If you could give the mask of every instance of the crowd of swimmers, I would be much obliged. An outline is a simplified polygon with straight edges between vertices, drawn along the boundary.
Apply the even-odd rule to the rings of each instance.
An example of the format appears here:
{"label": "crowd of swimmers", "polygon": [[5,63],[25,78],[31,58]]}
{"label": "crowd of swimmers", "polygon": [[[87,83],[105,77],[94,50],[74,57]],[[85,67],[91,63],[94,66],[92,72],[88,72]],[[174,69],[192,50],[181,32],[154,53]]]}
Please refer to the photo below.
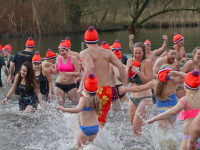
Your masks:
{"label": "crowd of swimmers", "polygon": [[[183,132],[184,136],[181,145],[181,150],[192,149],[196,149],[200,144],[197,139],[200,137],[200,103],[198,90],[200,86],[200,47],[196,47],[193,51],[193,56],[192,60],[188,60],[184,47],[184,38],[181,34],[175,33],[173,38],[174,46],[167,46],[168,39],[167,35],[163,35],[163,44],[161,48],[155,50],[151,50],[151,43],[148,39],[144,42],[138,42],[134,43],[134,35],[129,35],[129,46],[132,52],[132,57],[129,59],[122,54],[122,48],[118,39],[111,46],[104,40],[100,46],[97,45],[99,40],[97,31],[91,26],[86,30],[84,38],[87,48],[79,53],[71,51],[71,43],[68,37],[59,44],[58,49],[58,54],[49,49],[46,54],[45,60],[42,61],[39,51],[32,52],[35,45],[34,41],[30,36],[27,41],[25,50],[17,52],[13,57],[11,45],[0,46],[0,66],[4,71],[7,77],[5,84],[7,85],[11,84],[11,88],[2,102],[3,106],[13,93],[19,95],[19,109],[27,113],[34,112],[37,108],[38,101],[40,103],[42,112],[45,113],[45,106],[52,101],[53,96],[52,91],[53,86],[54,86],[55,98],[58,103],[57,109],[64,112],[75,113],[79,113],[80,130],[77,137],[77,144],[79,149],[88,141],[93,141],[98,134],[99,128],[103,128],[106,122],[107,115],[111,106],[114,111],[121,111],[121,103],[128,102],[129,116],[134,135],[136,137],[142,137],[142,125],[149,124],[159,120],[159,126],[165,133],[174,126],[177,116],[179,116],[179,120],[184,120]],[[151,119],[147,120],[153,104],[157,105],[158,115]],[[64,107],[66,95],[71,102],[78,107],[72,108],[68,108]],[[54,85],[53,84],[52,74],[58,74]],[[180,71],[181,60],[186,62]],[[4,60],[5,56],[7,59],[7,65]],[[3,83],[0,79],[0,87]],[[130,97],[127,95],[130,91]]]}

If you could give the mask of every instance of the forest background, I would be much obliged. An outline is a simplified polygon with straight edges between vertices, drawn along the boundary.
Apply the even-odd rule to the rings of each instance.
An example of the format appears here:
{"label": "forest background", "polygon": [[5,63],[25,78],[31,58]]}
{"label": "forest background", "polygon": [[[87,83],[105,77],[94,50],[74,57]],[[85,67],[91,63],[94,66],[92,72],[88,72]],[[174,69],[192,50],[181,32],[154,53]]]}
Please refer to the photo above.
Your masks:
{"label": "forest background", "polygon": [[0,36],[16,36],[37,35],[41,35],[64,34],[74,32],[81,32],[86,30],[89,26],[93,25],[99,31],[105,31],[129,29],[134,32],[136,28],[146,27],[151,28],[167,27],[196,26],[200,25],[200,0],[0,0]]}

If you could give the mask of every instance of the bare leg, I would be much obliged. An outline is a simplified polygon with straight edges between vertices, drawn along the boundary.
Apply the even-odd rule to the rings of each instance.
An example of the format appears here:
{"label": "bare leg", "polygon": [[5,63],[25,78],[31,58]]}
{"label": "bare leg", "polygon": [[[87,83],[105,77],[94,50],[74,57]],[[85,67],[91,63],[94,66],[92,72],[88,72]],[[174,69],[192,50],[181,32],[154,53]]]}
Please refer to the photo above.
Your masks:
{"label": "bare leg", "polygon": [[136,111],[135,116],[134,118],[132,127],[133,127],[134,134],[136,137],[140,137],[141,136],[142,126],[143,121],[147,119],[150,112],[150,111],[152,104],[152,99],[148,98],[147,99],[143,99],[140,103]]}
{"label": "bare leg", "polygon": [[79,149],[82,149],[82,145],[80,144],[84,144],[84,146],[89,139],[89,137],[84,134],[80,129],[77,136],[77,144]]}
{"label": "bare leg", "polygon": [[64,105],[65,99],[65,92],[59,88],[57,87],[54,88],[55,94],[56,99],[59,104],[60,105]]}
{"label": "bare leg", "polygon": [[30,105],[28,105],[24,111],[24,113],[30,113],[34,112],[34,107]]}
{"label": "bare leg", "polygon": [[119,99],[117,100],[112,102],[112,109],[117,112],[120,111],[121,111],[121,104]]}
{"label": "bare leg", "polygon": [[135,114],[137,107],[130,99],[129,101],[129,117],[131,125],[133,126],[133,122]]}
{"label": "bare leg", "polygon": [[69,100],[73,102],[73,104],[78,104],[79,99],[78,101],[78,99],[77,88],[75,88],[71,89],[70,91],[68,91],[67,95],[69,99]]}

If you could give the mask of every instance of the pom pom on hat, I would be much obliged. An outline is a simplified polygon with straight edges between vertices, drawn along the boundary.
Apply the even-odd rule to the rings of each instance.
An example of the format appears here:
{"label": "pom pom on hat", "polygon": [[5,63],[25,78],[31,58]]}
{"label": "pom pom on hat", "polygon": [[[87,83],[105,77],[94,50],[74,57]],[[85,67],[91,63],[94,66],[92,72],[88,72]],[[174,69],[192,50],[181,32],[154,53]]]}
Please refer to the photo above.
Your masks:
{"label": "pom pom on hat", "polygon": [[52,59],[56,57],[56,54],[50,49],[49,48],[46,54],[46,58],[45,59],[47,60]]}
{"label": "pom pom on hat", "polygon": [[85,36],[84,37],[85,43],[90,44],[96,44],[98,41],[98,34],[96,30],[95,31],[94,26],[90,26],[86,32],[85,31]]}
{"label": "pom pom on hat", "polygon": [[121,59],[122,58],[121,51],[118,49],[114,50],[113,53],[119,58],[117,59]]}
{"label": "pom pom on hat", "polygon": [[174,35],[174,36],[178,34],[176,31],[173,35]]}
{"label": "pom pom on hat", "polygon": [[106,41],[103,41],[101,45],[102,48],[106,49],[111,50],[110,47]]}
{"label": "pom pom on hat", "polygon": [[149,45],[151,48],[151,43],[149,39],[146,39],[144,43],[145,45]]}
{"label": "pom pom on hat", "polygon": [[4,50],[10,53],[12,52],[12,49],[10,44],[8,44],[4,46],[3,50]]}
{"label": "pom pom on hat", "polygon": [[199,89],[200,83],[200,75],[198,74],[200,74],[198,70],[192,70],[194,71],[190,72],[185,76],[184,81],[184,85],[188,88],[192,90],[196,90]]}
{"label": "pom pom on hat", "polygon": [[116,39],[112,46],[112,50],[117,50],[115,49],[121,50],[121,44],[120,44],[118,39]]}
{"label": "pom pom on hat", "polygon": [[3,48],[1,44],[0,47],[0,52],[3,52]]}
{"label": "pom pom on hat", "polygon": [[35,54],[32,59],[32,63],[41,63],[41,57],[39,51],[36,51]]}
{"label": "pom pom on hat", "polygon": [[98,88],[98,78],[92,73],[91,73],[87,75],[86,78],[85,82],[84,83],[84,87],[85,91],[93,95],[96,95],[96,92]]}
{"label": "pom pom on hat", "polygon": [[62,48],[66,50],[68,50],[68,46],[66,42],[64,41],[66,40],[61,40],[61,42],[58,47],[58,49],[62,49]]}
{"label": "pom pom on hat", "polygon": [[181,34],[175,33],[174,34],[173,40],[174,44],[178,43],[179,41],[184,39],[184,38]]}
{"label": "pom pom on hat", "polygon": [[71,38],[67,37],[65,39],[66,44],[67,42],[68,49],[71,49],[71,44],[70,39]]}
{"label": "pom pom on hat", "polygon": [[[132,70],[129,72],[129,78],[134,78],[136,75]],[[140,62],[139,61],[135,61],[135,63],[134,61],[132,65],[136,67],[140,67]]]}
{"label": "pom pom on hat", "polygon": [[166,82],[170,80],[170,76],[167,74],[171,71],[173,71],[169,68],[165,68],[161,70],[158,72],[158,79],[163,82]]}
{"label": "pom pom on hat", "polygon": [[34,48],[35,44],[34,43],[34,39],[33,41],[32,37],[29,37],[26,43],[26,47],[29,48]]}

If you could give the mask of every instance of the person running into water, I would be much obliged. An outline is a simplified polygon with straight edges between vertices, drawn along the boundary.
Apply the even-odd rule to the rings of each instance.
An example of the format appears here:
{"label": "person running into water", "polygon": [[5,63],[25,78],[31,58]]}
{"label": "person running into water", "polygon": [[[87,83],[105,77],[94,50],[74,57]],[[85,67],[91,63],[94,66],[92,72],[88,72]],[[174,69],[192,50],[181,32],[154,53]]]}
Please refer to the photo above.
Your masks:
{"label": "person running into water", "polygon": [[[1,70],[3,67],[3,70],[7,77],[9,75],[8,72],[7,68],[6,67],[5,61],[3,56],[2,57],[3,54],[3,49],[1,44],[0,47],[0,87],[2,87],[2,83],[1,74]],[[1,55],[1,54],[2,54],[2,55]]]}
{"label": "person running into water", "polygon": [[65,40],[66,44],[67,42],[68,50],[68,55],[71,55],[76,57],[78,61],[80,60],[80,56],[78,52],[75,52],[71,50],[71,42],[69,37],[66,37]]}
{"label": "person running into water", "polygon": [[55,69],[55,64],[53,64],[55,60],[56,56],[56,55],[51,49],[47,49],[49,50],[47,51],[45,59],[42,63],[42,67],[47,69],[52,68],[50,69]]}
{"label": "person running into water", "polygon": [[47,69],[42,67],[41,62],[41,57],[38,51],[36,51],[35,54],[32,59],[33,68],[35,72],[36,79],[37,79],[39,83],[40,91],[42,95],[44,101],[49,102],[50,99],[52,99],[52,78],[50,73]]}
{"label": "person running into water", "polygon": [[30,62],[24,62],[22,65],[20,70],[18,74],[16,75],[13,86],[12,86],[7,95],[6,98],[3,99],[2,103],[4,106],[6,102],[15,91],[18,87],[20,96],[19,103],[19,110],[21,110],[25,112],[26,113],[30,113],[34,112],[35,109],[37,109],[37,100],[39,99],[42,111],[44,112],[44,105],[40,91],[38,82],[36,79],[32,65]]}
{"label": "person running into water", "polygon": [[[162,37],[164,41],[162,47],[161,47],[158,49],[151,51],[151,44],[150,40],[147,39],[144,43],[146,47],[146,56],[150,59],[151,59],[153,66],[156,60],[157,55],[158,56],[166,49],[167,45],[168,39],[167,35],[163,35]],[[131,34],[129,37],[129,46],[132,51],[133,51],[133,41],[134,35]]]}
{"label": "person running into water", "polygon": [[[144,85],[139,86],[127,87],[121,87],[119,88],[120,92],[140,92],[149,89],[153,88],[155,92],[157,108],[158,109],[158,113],[162,113],[166,111],[171,108],[177,104],[176,93],[176,85],[183,82],[183,79],[185,75],[184,73],[176,72],[173,75],[175,74],[177,77],[172,77],[170,78],[169,74],[173,72],[171,69],[171,66],[167,64],[163,64],[165,65],[161,66],[160,70],[158,74],[158,78],[151,81]],[[174,124],[176,120],[176,116],[172,117],[172,118],[159,121],[159,127],[166,131],[168,130],[169,124]]]}
{"label": "person running into water", "polygon": [[13,57],[15,56],[11,55],[12,49],[10,44],[6,44],[8,45],[4,46],[3,51],[4,57],[8,58],[7,59],[7,67],[9,71],[10,66],[10,62],[15,58]]}
{"label": "person running into water", "polygon": [[80,113],[80,129],[77,136],[77,144],[79,149],[82,149],[82,144],[85,145],[88,140],[90,142],[94,140],[98,133],[99,129],[99,124],[97,114],[98,116],[101,110],[101,103],[99,98],[96,94],[98,87],[98,79],[93,73],[89,73],[91,74],[87,75],[86,79],[84,82],[84,86],[83,97],[81,97],[78,106],[75,108],[65,108],[59,105],[58,104],[57,109],[63,111],[63,112],[76,113]]}
{"label": "person running into water", "polygon": [[[153,73],[152,64],[151,60],[150,59],[146,57],[146,48],[144,44],[140,42],[134,44],[133,54],[133,58],[130,58],[127,63],[127,75],[129,78],[129,82],[132,84],[129,86],[133,87],[136,86],[140,86],[147,83],[152,80]],[[142,120],[148,117],[149,109],[150,109],[152,105],[152,93],[150,89],[148,89],[143,91],[134,93],[135,92],[131,92],[130,96],[129,105],[129,116],[130,120],[134,133],[134,135],[138,137],[141,136],[141,130],[142,130],[141,126],[143,121]]]}
{"label": "person running into water", "polygon": [[194,71],[190,72],[185,76],[184,81],[184,87],[186,91],[186,96],[182,97],[176,105],[172,108],[163,113],[160,114],[151,119],[144,122],[143,125],[148,123],[149,124],[159,120],[167,119],[176,115],[179,113],[179,120],[184,120],[183,130],[184,136],[181,145],[181,150],[187,150],[187,142],[190,135],[189,136],[189,132],[190,126],[195,117],[197,116],[200,110],[200,99],[199,101],[200,93],[198,93],[198,92],[200,85],[200,79],[199,81],[200,76],[199,74],[200,72],[197,70],[192,70]]}
{"label": "person running into water", "polygon": [[102,127],[105,125],[108,112],[110,109],[111,104],[112,100],[112,90],[110,86],[111,85],[109,75],[109,67],[110,63],[117,67],[119,70],[124,86],[127,86],[127,79],[124,66],[123,65],[119,60],[113,53],[113,52],[102,48],[98,46],[97,41],[98,43],[98,34],[96,30],[95,30],[93,26],[92,26],[88,28],[88,29],[85,33],[84,39],[86,44],[88,48],[82,51],[81,50],[80,56],[83,61],[83,65],[85,73],[84,74],[81,83],[79,87],[79,93],[80,95],[84,88],[83,84],[86,79],[86,75],[93,72],[98,78],[98,86],[97,95],[100,98],[102,106],[101,114],[99,114],[98,119],[101,125],[100,127]]}
{"label": "person running into water", "polygon": [[51,72],[54,74],[58,74],[55,85],[55,90],[54,88],[56,99],[60,105],[63,105],[65,101],[65,95],[67,94],[68,97],[70,101],[72,101],[74,104],[79,102],[78,101],[77,86],[75,81],[75,77],[78,77],[80,74],[80,70],[77,58],[74,56],[70,56],[68,53],[68,48],[66,42],[63,40],[62,40],[58,47],[59,51],[60,57],[57,57],[56,62],[56,68],[50,71]]}

